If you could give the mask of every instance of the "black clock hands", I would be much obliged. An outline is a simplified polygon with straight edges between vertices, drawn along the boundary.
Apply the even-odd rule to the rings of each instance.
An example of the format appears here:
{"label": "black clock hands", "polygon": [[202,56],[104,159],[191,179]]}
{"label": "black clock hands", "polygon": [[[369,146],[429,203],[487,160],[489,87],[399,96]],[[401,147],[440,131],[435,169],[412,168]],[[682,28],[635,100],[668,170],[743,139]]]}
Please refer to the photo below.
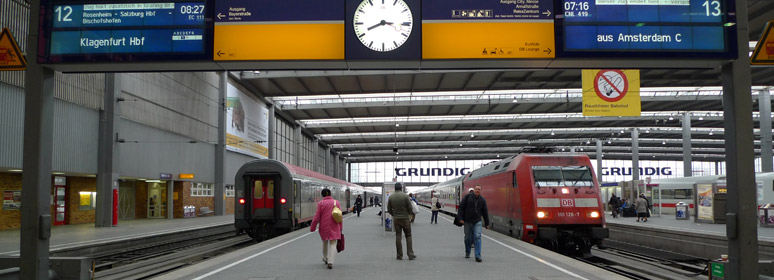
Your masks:
{"label": "black clock hands", "polygon": [[385,20],[381,20],[380,22],[372,26],[367,28],[369,31],[377,27],[387,25],[393,25],[393,23],[391,22],[386,22]]}

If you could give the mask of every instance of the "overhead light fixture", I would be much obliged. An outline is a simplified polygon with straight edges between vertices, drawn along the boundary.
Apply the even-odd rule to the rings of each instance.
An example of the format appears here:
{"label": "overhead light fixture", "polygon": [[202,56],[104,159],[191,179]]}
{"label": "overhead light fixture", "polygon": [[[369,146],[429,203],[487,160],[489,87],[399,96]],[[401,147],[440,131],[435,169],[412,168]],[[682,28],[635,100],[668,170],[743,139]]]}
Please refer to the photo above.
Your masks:
{"label": "overhead light fixture", "polygon": [[449,156],[444,156],[445,159],[449,158],[447,157]]}
{"label": "overhead light fixture", "polygon": [[590,144],[590,140],[588,140],[587,139],[586,144]]}
{"label": "overhead light fixture", "polygon": [[499,156],[501,155],[497,154],[497,158],[501,157]]}
{"label": "overhead light fixture", "polygon": [[580,148],[580,151],[583,151],[583,148]]}
{"label": "overhead light fixture", "polygon": [[159,183],[162,181],[158,180],[147,180],[144,182],[149,183]]}
{"label": "overhead light fixture", "polygon": [[709,135],[713,135],[713,131],[711,130],[710,129]]}
{"label": "overhead light fixture", "polygon": [[464,145],[461,143],[458,145],[461,147]]}
{"label": "overhead light fixture", "polygon": [[551,131],[551,134],[552,136],[555,135],[554,131]]}
{"label": "overhead light fixture", "polygon": [[699,118],[700,122],[702,120],[704,120],[703,116],[700,116]]}
{"label": "overhead light fixture", "polygon": [[21,172],[24,170],[18,169],[11,169],[7,171],[11,172]]}
{"label": "overhead light fixture", "polygon": [[649,133],[650,132],[649,129],[646,129],[645,133]]}
{"label": "overhead light fixture", "polygon": [[474,134],[471,134],[470,137],[473,138],[475,137]]}
{"label": "overhead light fixture", "polygon": [[666,144],[665,141],[662,141],[662,145],[665,145]]}
{"label": "overhead light fixture", "polygon": [[621,133],[622,133],[626,132],[622,129],[620,132]]}
{"label": "overhead light fixture", "polygon": [[672,115],[671,114],[669,118],[670,122],[672,120],[674,120],[674,119]]}
{"label": "overhead light fixture", "polygon": [[514,96],[512,102],[514,103],[518,102],[517,98],[518,97]]}
{"label": "overhead light fixture", "polygon": [[396,123],[395,126],[398,127],[401,125],[398,123]]}
{"label": "overhead light fixture", "polygon": [[346,155],[351,156],[351,153],[347,152],[349,153]]}
{"label": "overhead light fixture", "polygon": [[612,144],[610,143],[613,141],[609,140],[607,142],[608,144]]}

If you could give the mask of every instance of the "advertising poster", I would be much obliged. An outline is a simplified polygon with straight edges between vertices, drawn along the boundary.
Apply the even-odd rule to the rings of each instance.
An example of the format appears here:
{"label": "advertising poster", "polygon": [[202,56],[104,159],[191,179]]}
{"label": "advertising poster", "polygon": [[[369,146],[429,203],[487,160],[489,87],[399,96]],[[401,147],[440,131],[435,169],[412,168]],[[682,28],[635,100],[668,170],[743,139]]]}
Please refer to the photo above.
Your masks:
{"label": "advertising poster", "polygon": [[713,192],[711,184],[697,184],[697,193],[696,191],[697,199],[697,215],[698,219],[703,220],[713,221]]}
{"label": "advertising poster", "polygon": [[3,211],[4,210],[17,210],[21,208],[21,190],[17,190],[15,191],[4,191]]}
{"label": "advertising poster", "polygon": [[264,105],[245,94],[232,85],[228,83],[226,105],[227,109],[226,140],[226,148],[228,150],[245,154],[259,158],[268,158],[268,110]]}

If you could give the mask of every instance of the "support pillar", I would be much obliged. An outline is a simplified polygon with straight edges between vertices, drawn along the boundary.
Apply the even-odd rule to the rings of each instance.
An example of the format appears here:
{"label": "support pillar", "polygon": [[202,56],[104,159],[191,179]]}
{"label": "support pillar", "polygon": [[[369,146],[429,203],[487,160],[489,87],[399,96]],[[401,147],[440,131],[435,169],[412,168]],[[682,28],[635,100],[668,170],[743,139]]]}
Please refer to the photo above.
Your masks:
{"label": "support pillar", "polygon": [[167,207],[166,209],[167,219],[174,219],[174,196],[174,181],[172,180],[168,180],[167,183]]}
{"label": "support pillar", "polygon": [[295,145],[294,150],[294,157],[293,161],[296,166],[301,166],[301,147],[303,143],[301,129],[300,125],[296,124],[294,128],[294,137],[293,137]]}
{"label": "support pillar", "polygon": [[759,114],[760,132],[761,141],[760,141],[762,172],[770,172],[774,171],[774,161],[772,147],[772,133],[771,104],[770,90],[766,89],[759,92]]}
{"label": "support pillar", "polygon": [[118,189],[118,184],[119,174],[116,170],[119,164],[119,151],[116,140],[118,134],[117,130],[119,119],[114,116],[120,116],[120,106],[117,106],[122,88],[122,74],[110,73],[105,74],[105,82],[103,110],[100,111],[98,149],[98,164],[97,185],[96,189],[97,195],[97,202],[95,214],[95,227],[111,227],[113,224],[113,195],[114,189]]}
{"label": "support pillar", "polygon": [[692,177],[692,160],[691,127],[691,123],[690,114],[686,112],[683,116],[682,136],[683,144],[682,142],[683,152],[683,163],[684,177]]}
{"label": "support pillar", "polygon": [[601,185],[602,181],[603,183],[602,178],[602,171],[601,173],[602,167],[602,142],[600,139],[596,139],[596,151],[597,171],[598,181]]}
{"label": "support pillar", "polygon": [[[38,36],[40,13],[30,12],[26,53],[30,55],[25,75],[24,127],[23,132],[23,182],[21,218],[20,251],[20,279],[48,279],[49,261],[49,248],[51,231],[50,196],[52,185],[53,119],[54,97],[54,71],[41,65],[37,64],[38,42]],[[40,1],[29,1],[31,11],[40,11]]]}
{"label": "support pillar", "polygon": [[631,133],[632,141],[632,180],[640,180],[639,175],[640,175],[639,168],[639,139],[638,141],[639,132],[637,128],[633,128]]}
{"label": "support pillar", "polygon": [[214,209],[214,215],[221,216],[225,214],[224,185],[225,162],[226,144],[226,101],[228,82],[227,72],[219,72],[219,86],[218,109],[218,141],[215,147],[215,170]]}
{"label": "support pillar", "polygon": [[749,31],[747,1],[743,0],[735,0],[737,21],[735,25],[737,37],[736,44],[737,58],[722,65],[721,70],[722,75],[724,118],[724,134],[726,150],[726,167],[728,194],[727,198],[726,231],[728,242],[729,263],[725,270],[726,279],[740,280],[749,279],[758,279],[759,275],[757,227],[757,209],[756,194],[757,188],[754,178],[754,145],[752,112],[751,83],[751,68],[749,62]]}
{"label": "support pillar", "polygon": [[276,159],[275,143],[276,131],[276,125],[275,106],[272,104],[267,104],[268,108],[268,120],[269,124],[268,133],[268,152],[269,150],[268,159]]}

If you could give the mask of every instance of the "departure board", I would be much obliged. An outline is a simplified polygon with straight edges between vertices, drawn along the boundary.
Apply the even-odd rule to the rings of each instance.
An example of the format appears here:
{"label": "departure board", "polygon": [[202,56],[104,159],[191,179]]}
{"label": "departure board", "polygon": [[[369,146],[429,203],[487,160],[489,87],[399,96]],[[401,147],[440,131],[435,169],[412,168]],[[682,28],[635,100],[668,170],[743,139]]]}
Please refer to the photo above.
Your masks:
{"label": "departure board", "polygon": [[206,26],[207,12],[209,8],[206,1],[130,2],[93,2],[89,3],[51,0],[45,7],[46,13],[45,25],[46,32],[41,33],[41,42],[46,42],[47,46],[41,57],[43,63],[95,61],[134,61],[197,60],[206,59],[211,51],[208,47],[211,43],[211,29]]}
{"label": "departure board", "polygon": [[734,21],[732,17],[734,4],[731,0],[561,0],[561,8],[558,32],[562,35],[562,43],[561,56],[582,56],[595,55],[619,57],[625,56],[638,57],[730,57],[735,55],[734,44],[736,40]]}

